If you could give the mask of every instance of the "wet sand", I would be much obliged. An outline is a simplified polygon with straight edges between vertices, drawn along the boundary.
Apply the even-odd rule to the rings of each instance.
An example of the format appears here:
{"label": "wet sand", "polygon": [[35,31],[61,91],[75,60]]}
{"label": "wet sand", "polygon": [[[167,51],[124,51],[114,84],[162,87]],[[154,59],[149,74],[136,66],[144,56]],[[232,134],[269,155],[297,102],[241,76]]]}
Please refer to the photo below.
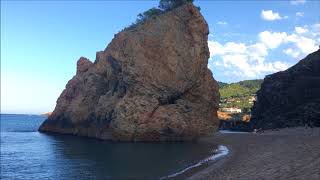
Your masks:
{"label": "wet sand", "polygon": [[247,180],[264,179],[297,179],[320,180],[320,128],[307,128],[300,127],[298,128],[284,129],[277,131],[267,131],[257,134],[252,133],[242,134],[217,133],[216,136],[203,139],[201,140],[210,143],[215,142],[227,146],[230,151],[228,155],[220,159],[208,166],[199,170],[195,170],[177,178],[178,179],[186,179],[186,175],[190,180],[199,179],[203,180],[214,179],[226,179],[230,180],[235,179]]}

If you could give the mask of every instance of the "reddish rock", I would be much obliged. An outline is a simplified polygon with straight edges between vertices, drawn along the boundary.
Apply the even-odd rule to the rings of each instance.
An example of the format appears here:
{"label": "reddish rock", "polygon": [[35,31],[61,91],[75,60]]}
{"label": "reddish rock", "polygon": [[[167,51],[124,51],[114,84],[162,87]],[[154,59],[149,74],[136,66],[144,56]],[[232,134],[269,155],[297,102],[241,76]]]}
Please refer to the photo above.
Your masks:
{"label": "reddish rock", "polygon": [[41,126],[39,130],[43,132],[54,132],[106,139],[126,141],[155,141],[192,140],[204,135],[208,135],[216,130],[218,125],[217,112],[219,99],[218,86],[207,66],[209,55],[209,51],[207,43],[208,37],[208,25],[196,7],[191,4],[187,4],[182,6],[157,17],[149,20],[133,28],[128,29],[117,34],[105,50],[97,53],[95,63],[91,64],[87,59],[82,58],[78,61],[77,74],[67,83],[66,88],[58,98],[56,107],[53,113]]}
{"label": "reddish rock", "polygon": [[84,57],[81,57],[77,62],[77,74],[80,73],[86,72],[93,64],[91,61]]}

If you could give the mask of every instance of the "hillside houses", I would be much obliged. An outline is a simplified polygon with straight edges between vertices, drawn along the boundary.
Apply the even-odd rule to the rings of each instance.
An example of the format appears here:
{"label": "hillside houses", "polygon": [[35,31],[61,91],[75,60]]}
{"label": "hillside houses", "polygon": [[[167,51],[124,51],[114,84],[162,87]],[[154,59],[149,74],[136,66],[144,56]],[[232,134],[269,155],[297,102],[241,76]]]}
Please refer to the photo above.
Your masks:
{"label": "hillside houses", "polygon": [[[221,99],[219,105],[221,109],[221,111],[236,113],[246,112],[250,111],[250,109],[256,100],[256,96],[254,93],[253,95],[240,97],[233,97]],[[232,109],[228,109],[222,110],[222,108],[230,108]],[[242,112],[238,112],[240,111],[235,109],[240,109],[241,111]]]}
{"label": "hillside houses", "polygon": [[[241,109],[241,113],[250,113],[251,109],[251,108],[256,100],[256,92],[260,89],[262,81],[264,80],[258,79],[256,80],[247,80],[229,84],[220,82],[219,86],[220,98],[221,96],[220,105],[220,110],[223,108],[236,108]],[[238,112],[239,112],[239,110],[231,109],[226,109],[227,111]]]}
{"label": "hillside houses", "polygon": [[233,107],[229,108],[221,108],[221,111],[225,112],[234,113],[240,113],[243,111],[239,108]]}
{"label": "hillside houses", "polygon": [[252,95],[254,96],[250,96],[248,100],[249,103],[251,104],[255,103],[253,102],[256,101],[256,95]]}

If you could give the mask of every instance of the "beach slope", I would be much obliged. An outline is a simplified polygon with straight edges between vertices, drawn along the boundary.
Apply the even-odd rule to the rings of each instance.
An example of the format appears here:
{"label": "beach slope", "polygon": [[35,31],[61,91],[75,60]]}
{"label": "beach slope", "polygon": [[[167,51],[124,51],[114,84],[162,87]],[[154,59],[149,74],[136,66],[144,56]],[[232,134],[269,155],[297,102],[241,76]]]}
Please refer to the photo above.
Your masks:
{"label": "beach slope", "polygon": [[282,129],[278,131],[266,131],[260,134],[246,133],[237,134],[235,133],[220,133],[215,137],[204,139],[204,141],[213,142],[211,141],[218,142],[225,145],[229,148],[230,152],[225,158],[222,158],[205,169],[194,174],[188,179],[207,179],[238,179],[248,180],[259,179],[297,179],[320,180],[320,128],[309,128],[297,127],[299,128]]}

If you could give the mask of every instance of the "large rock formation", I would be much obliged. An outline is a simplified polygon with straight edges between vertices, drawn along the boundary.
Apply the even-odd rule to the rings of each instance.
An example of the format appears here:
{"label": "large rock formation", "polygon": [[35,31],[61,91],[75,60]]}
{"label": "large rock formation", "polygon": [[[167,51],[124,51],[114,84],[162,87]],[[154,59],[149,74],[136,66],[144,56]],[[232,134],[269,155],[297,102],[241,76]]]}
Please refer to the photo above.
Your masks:
{"label": "large rock formation", "polygon": [[254,128],[270,129],[275,128],[279,128],[301,126],[307,125],[312,126],[320,126],[320,50],[316,51],[317,52],[312,53],[295,65],[287,70],[270,75],[265,78],[260,90],[257,93],[257,100],[252,109],[252,114],[251,123]]}
{"label": "large rock formation", "polygon": [[67,83],[66,88],[59,97],[54,112],[41,126],[39,130],[43,132],[54,132],[106,139],[128,141],[156,141],[179,140],[191,140],[214,131],[218,125],[217,112],[219,99],[218,86],[207,66],[209,52],[207,43],[208,33],[208,25],[196,7],[191,4],[187,4],[145,22],[133,28],[118,33],[104,51],[98,52],[94,64],[85,58],[80,58],[77,64],[77,74]]}

